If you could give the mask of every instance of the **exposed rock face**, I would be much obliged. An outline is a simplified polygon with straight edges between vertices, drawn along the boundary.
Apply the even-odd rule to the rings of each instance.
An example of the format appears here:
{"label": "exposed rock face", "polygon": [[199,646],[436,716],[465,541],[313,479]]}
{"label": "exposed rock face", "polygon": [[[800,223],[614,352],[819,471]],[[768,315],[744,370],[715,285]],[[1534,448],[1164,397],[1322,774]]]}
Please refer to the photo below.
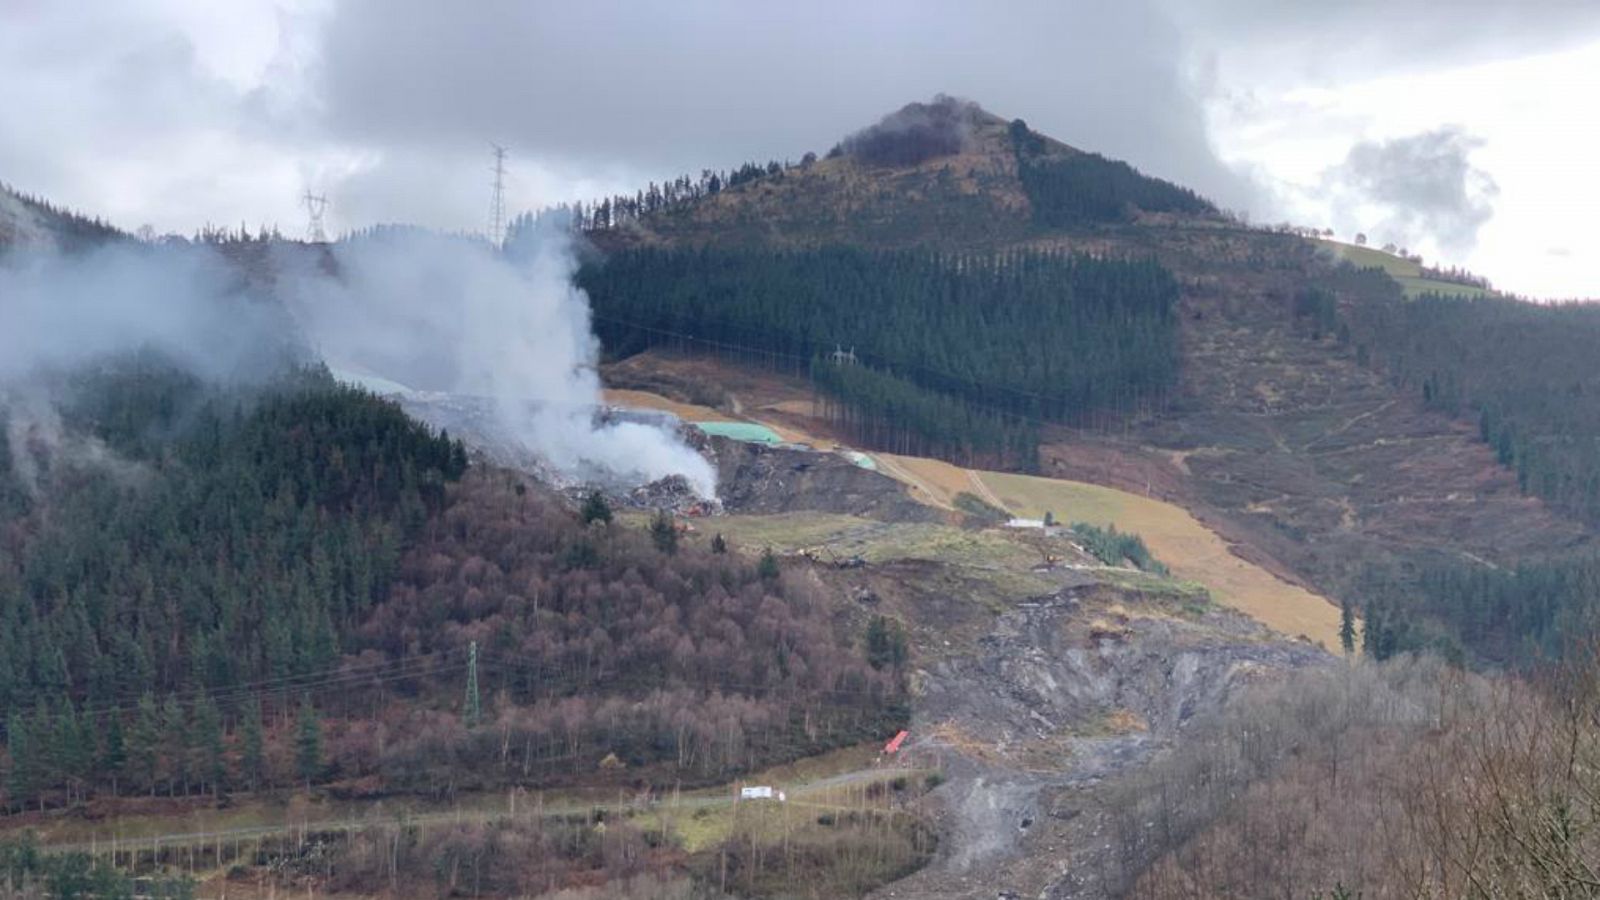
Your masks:
{"label": "exposed rock face", "polygon": [[917,673],[914,734],[923,742],[915,750],[939,756],[950,779],[938,792],[948,833],[941,856],[924,871],[882,890],[875,896],[991,898],[1010,890],[1016,896],[1099,897],[1121,873],[1114,847],[1104,834],[1101,790],[1181,739],[1189,721],[1221,709],[1252,682],[1304,667],[1330,664],[1334,658],[1314,645],[1277,638],[1243,616],[1215,608],[1187,613],[1169,606],[1148,607],[1134,594],[1104,585],[1085,585],[1015,606],[998,616],[973,653],[948,653]]}
{"label": "exposed rock face", "polygon": [[916,502],[900,483],[880,473],[862,467],[838,454],[746,443],[718,437],[710,439],[710,452],[717,467],[719,496],[729,513],[768,514],[801,511],[816,511],[850,514],[897,522],[939,520],[940,512]]}

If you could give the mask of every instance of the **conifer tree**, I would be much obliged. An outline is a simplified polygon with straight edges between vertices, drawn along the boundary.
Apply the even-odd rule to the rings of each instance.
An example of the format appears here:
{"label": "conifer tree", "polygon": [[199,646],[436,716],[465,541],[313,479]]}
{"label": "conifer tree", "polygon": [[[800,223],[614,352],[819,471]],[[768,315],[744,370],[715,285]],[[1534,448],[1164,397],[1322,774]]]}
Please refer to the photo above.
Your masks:
{"label": "conifer tree", "polygon": [[1355,630],[1353,605],[1347,597],[1341,604],[1341,619],[1339,632],[1340,640],[1344,653],[1348,656],[1354,653],[1355,645]]}
{"label": "conifer tree", "polygon": [[613,515],[609,503],[599,490],[594,490],[589,493],[582,507],[581,514],[582,521],[586,524],[591,524],[597,522],[608,524],[612,523]]}
{"label": "conifer tree", "polygon": [[757,569],[758,574],[762,579],[771,580],[778,578],[780,574],[780,568],[776,557],[771,547],[767,547],[760,558]]}
{"label": "conifer tree", "polygon": [[140,699],[133,726],[128,738],[128,752],[130,773],[135,775],[154,797],[158,780],[158,765],[162,736],[162,729],[160,713],[152,693],[147,690]]}
{"label": "conifer tree", "polygon": [[196,756],[194,768],[203,788],[209,786],[214,796],[220,796],[226,774],[225,751],[220,713],[210,695],[202,692],[195,705],[193,717],[193,748]]}
{"label": "conifer tree", "polygon": [[678,537],[676,525],[670,513],[664,509],[660,509],[651,521],[650,532],[654,544],[660,552],[670,555],[676,553],[678,544]]}
{"label": "conifer tree", "polygon": [[7,715],[7,739],[12,763],[7,780],[7,792],[11,802],[23,808],[40,788],[42,777],[38,753],[29,724],[20,712],[14,709]]}
{"label": "conifer tree", "polygon": [[190,776],[191,736],[188,719],[174,694],[169,693],[162,704],[160,717],[162,758],[168,783],[169,796],[175,796],[179,784],[183,785],[184,793],[188,792]]}
{"label": "conifer tree", "polygon": [[108,715],[105,728],[105,736],[97,763],[97,767],[102,777],[109,777],[113,797],[119,794],[119,783],[127,763],[127,755],[120,715],[113,713]]}
{"label": "conifer tree", "polygon": [[298,775],[305,783],[308,791],[313,780],[320,776],[322,769],[322,739],[320,718],[313,705],[309,694],[304,694],[297,712],[296,731],[296,770]]}
{"label": "conifer tree", "polygon": [[257,791],[266,779],[265,753],[261,705],[259,697],[252,695],[243,713],[243,718],[240,724],[240,773],[251,792]]}

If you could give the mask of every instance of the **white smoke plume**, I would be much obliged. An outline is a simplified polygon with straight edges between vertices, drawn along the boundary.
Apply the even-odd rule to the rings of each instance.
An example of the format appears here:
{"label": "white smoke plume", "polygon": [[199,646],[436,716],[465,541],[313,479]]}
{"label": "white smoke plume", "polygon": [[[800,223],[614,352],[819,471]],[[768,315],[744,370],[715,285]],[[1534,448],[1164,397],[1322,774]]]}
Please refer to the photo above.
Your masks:
{"label": "white smoke plume", "polygon": [[502,431],[568,476],[630,485],[681,474],[702,497],[715,494],[715,473],[707,461],[663,428],[628,422],[597,424],[593,418],[602,397],[597,372],[598,344],[592,332],[588,299],[573,282],[577,264],[569,230],[547,219],[519,238],[512,252],[500,253],[481,241],[410,230],[389,230],[334,246],[335,274],[304,269],[280,284],[287,303],[314,348],[336,372],[358,373],[416,390],[490,401]]}
{"label": "white smoke plume", "polygon": [[57,465],[72,469],[94,469],[108,474],[125,484],[140,483],[149,473],[141,464],[121,458],[96,436],[73,433],[66,428],[51,397],[44,389],[22,386],[0,389],[0,411],[4,412],[5,438],[12,470],[17,482],[30,497],[38,497],[50,470]]}
{"label": "white smoke plume", "polygon": [[157,248],[128,242],[109,243],[85,252],[68,254],[55,250],[47,231],[0,256],[0,410],[12,472],[25,490],[34,495],[51,467],[95,468],[122,478],[135,478],[140,470],[91,436],[73,434],[63,426],[55,405],[64,387],[61,377],[103,360],[132,351],[154,351],[195,374],[213,381],[253,381],[281,367],[294,351],[293,327],[280,307],[248,295],[238,276],[210,248],[176,245]]}
{"label": "white smoke plume", "polygon": [[594,423],[600,392],[587,298],[572,283],[576,265],[569,231],[544,226],[522,243],[523,254],[500,254],[481,241],[410,231],[387,232],[334,245],[334,266],[317,265],[306,252],[280,253],[275,299],[252,292],[240,271],[208,245],[117,243],[72,255],[30,246],[0,255],[0,403],[13,470],[31,485],[51,459],[113,465],[104,447],[73,444],[46,399],[54,377],[132,350],[152,350],[212,382],[254,382],[317,354],[333,369],[366,373],[407,387],[475,400],[491,410],[499,431],[568,476],[630,486],[676,473],[705,497],[715,492],[712,466],[665,429],[637,423]]}

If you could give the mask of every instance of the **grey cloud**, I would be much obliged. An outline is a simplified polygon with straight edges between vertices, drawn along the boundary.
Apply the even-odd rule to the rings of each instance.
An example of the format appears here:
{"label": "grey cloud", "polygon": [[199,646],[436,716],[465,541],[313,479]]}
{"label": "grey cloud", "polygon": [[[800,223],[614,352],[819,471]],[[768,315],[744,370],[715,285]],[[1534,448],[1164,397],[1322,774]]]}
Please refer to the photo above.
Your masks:
{"label": "grey cloud", "polygon": [[1559,50],[1600,39],[1600,4],[1589,0],[1343,0],[1165,0],[1173,16],[1208,51],[1229,59],[1243,57],[1252,73],[1276,80],[1306,77],[1337,83],[1389,74]]}
{"label": "grey cloud", "polygon": [[1449,126],[1383,142],[1365,141],[1354,146],[1343,163],[1324,173],[1324,187],[1346,214],[1362,204],[1380,209],[1383,219],[1364,225],[1379,241],[1415,246],[1427,239],[1446,252],[1463,253],[1475,246],[1479,229],[1492,217],[1497,185],[1488,173],[1474,166],[1469,156],[1483,141],[1455,127]]}
{"label": "grey cloud", "polygon": [[1248,182],[1219,162],[1211,148],[1201,105],[1184,65],[1184,41],[1154,0],[1119,3],[1027,2],[1003,7],[943,0],[936,2],[761,4],[708,0],[668,3],[592,2],[560,5],[495,2],[459,7],[418,0],[357,0],[337,6],[326,28],[316,80],[328,133],[352,143],[480,147],[493,139],[523,153],[573,164],[624,165],[653,177],[825,150],[840,138],[912,100],[925,100],[940,92],[974,99],[1001,116],[1026,118],[1031,125],[1066,141],[1128,160],[1149,172],[1194,186],[1228,205],[1245,205],[1253,196]]}

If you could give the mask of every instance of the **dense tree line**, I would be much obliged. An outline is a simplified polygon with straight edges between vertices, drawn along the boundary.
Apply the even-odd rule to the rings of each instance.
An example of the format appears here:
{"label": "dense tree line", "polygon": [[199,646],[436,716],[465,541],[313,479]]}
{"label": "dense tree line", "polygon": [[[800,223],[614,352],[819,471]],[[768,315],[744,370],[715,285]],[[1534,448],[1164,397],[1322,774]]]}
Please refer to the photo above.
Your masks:
{"label": "dense tree line", "polygon": [[1600,381],[1593,364],[1594,347],[1600,342],[1600,309],[1590,304],[1540,304],[1501,298],[1460,298],[1429,294],[1407,302],[1380,296],[1353,308],[1353,327],[1385,370],[1402,383],[1418,390],[1431,408],[1478,421],[1482,439],[1493,447],[1501,463],[1515,469],[1523,489],[1590,523],[1600,522]]}
{"label": "dense tree line", "polygon": [[[658,184],[654,181],[632,195],[620,194],[587,203],[562,204],[538,213],[522,213],[509,224],[508,235],[531,227],[540,216],[554,214],[567,217],[575,229],[585,232],[603,232],[623,228],[650,216],[681,212],[691,208],[703,200],[734,188],[764,179],[781,180],[793,164],[771,160],[766,163],[748,162],[729,170],[704,169],[697,177],[685,174]],[[801,166],[809,166],[815,159],[815,154],[807,154]]]}
{"label": "dense tree line", "polygon": [[[1478,424],[1480,438],[1493,449],[1498,461],[1515,472],[1522,490],[1589,524],[1600,522],[1600,386],[1590,358],[1600,337],[1600,309],[1584,304],[1537,304],[1500,297],[1472,298],[1426,294],[1410,300],[1382,270],[1343,265],[1297,295],[1296,312],[1316,331],[1326,331],[1336,318],[1341,339],[1353,342],[1358,361],[1380,369],[1402,388],[1415,391],[1429,408]],[[1468,559],[1432,559],[1407,573],[1369,573],[1361,597],[1368,624],[1364,649],[1377,658],[1429,648],[1453,656],[1465,648],[1481,659],[1510,664],[1560,656],[1577,636],[1593,633],[1600,568],[1592,554],[1551,547],[1546,557],[1499,569]],[[1335,313],[1330,297],[1342,299]]]}
{"label": "dense tree line", "polygon": [[[950,256],[918,251],[879,252],[835,247],[809,250],[627,250],[581,270],[578,280],[591,296],[599,335],[609,353],[620,355],[659,345],[740,352],[803,372],[817,360],[858,369],[819,376],[816,382],[840,404],[839,413],[865,437],[883,447],[912,446],[935,453],[988,452],[1026,437],[1016,420],[1086,422],[1107,411],[1132,411],[1160,404],[1177,377],[1176,280],[1154,260],[1114,260],[1047,251],[1019,251],[991,256]],[[994,424],[1009,416],[1014,422],[1005,435],[994,435]]]}
{"label": "dense tree line", "polygon": [[[70,250],[94,246],[105,241],[126,238],[126,234],[100,218],[87,216],[53,204],[41,198],[19,192],[0,181],[0,209],[13,202],[26,219],[20,225],[25,234],[30,225],[42,227],[61,248]],[[0,249],[4,249],[6,240],[15,236],[0,227]],[[4,219],[0,219],[0,226],[6,225]]]}
{"label": "dense tree line", "polygon": [[1191,190],[1141,173],[1127,163],[1087,152],[1051,153],[1044,139],[1019,119],[1010,124],[1010,134],[1019,177],[1030,204],[1036,224],[1046,227],[1071,227],[1128,221],[1134,211],[1182,213],[1196,215],[1217,213],[1215,206]]}
{"label": "dense tree line", "polygon": [[1087,523],[1075,523],[1070,527],[1074,538],[1088,552],[1107,565],[1122,566],[1129,563],[1141,570],[1164,576],[1169,574],[1167,567],[1155,558],[1139,535],[1126,532],[1119,532],[1113,524],[1104,529]]}
{"label": "dense tree line", "polygon": [[[1453,659],[1460,655],[1457,643],[1485,661],[1522,666],[1562,658],[1600,631],[1600,558],[1590,553],[1561,554],[1500,569],[1469,561],[1439,560],[1423,565],[1412,578],[1368,578],[1363,650],[1379,660],[1401,653],[1429,650]],[[1438,621],[1448,626],[1450,638],[1429,634],[1419,622]]]}
{"label": "dense tree line", "polygon": [[466,467],[463,447],[411,421],[393,404],[336,384],[323,372],[306,372],[254,394],[212,392],[190,377],[159,365],[134,364],[80,379],[62,413],[68,433],[87,434],[107,446],[117,465],[74,464],[74,455],[38,445],[36,464],[50,469],[30,512],[6,526],[11,539],[0,550],[0,704],[13,709],[70,697],[96,706],[152,690],[226,689],[246,681],[322,669],[338,659],[341,638],[383,594],[406,540],[443,501],[443,485]]}
{"label": "dense tree line", "polygon": [[[684,779],[703,779],[890,731],[904,721],[902,653],[886,661],[867,647],[866,629],[832,621],[825,598],[783,578],[777,562],[704,549],[612,521],[595,501],[582,517],[539,487],[490,471],[456,486],[467,464],[462,446],[409,420],[391,403],[333,384],[324,372],[304,372],[264,389],[220,391],[159,365],[136,361],[78,378],[61,400],[64,429],[103,448],[93,465],[45,456],[36,434],[22,442],[44,467],[0,541],[0,686],[5,692],[4,799],[12,809],[128,792],[183,796],[376,778],[379,784],[438,792],[475,784],[538,781],[580,773],[665,764]],[[478,692],[462,703],[472,642],[478,643]]]}
{"label": "dense tree line", "polygon": [[810,370],[812,381],[820,391],[820,411],[822,416],[860,445],[904,454],[955,459],[967,465],[983,465],[1032,471],[1037,469],[1038,428],[1033,421],[966,403],[958,397],[925,389],[906,377],[865,365],[841,365],[821,355],[814,359]]}

